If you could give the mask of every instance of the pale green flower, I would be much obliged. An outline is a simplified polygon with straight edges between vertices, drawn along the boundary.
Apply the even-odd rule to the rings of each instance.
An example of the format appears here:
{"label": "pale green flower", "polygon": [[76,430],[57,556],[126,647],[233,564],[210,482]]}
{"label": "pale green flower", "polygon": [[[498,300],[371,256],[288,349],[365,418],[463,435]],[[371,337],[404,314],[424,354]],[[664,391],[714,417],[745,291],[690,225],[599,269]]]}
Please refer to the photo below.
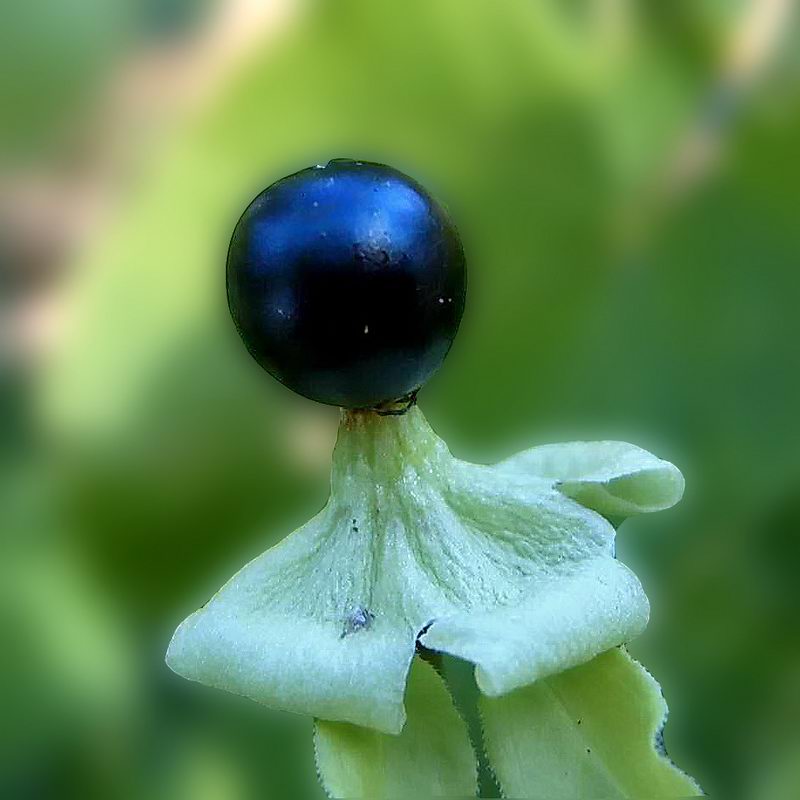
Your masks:
{"label": "pale green flower", "polygon": [[631,514],[667,508],[681,499],[684,483],[678,468],[632,445],[616,442],[574,443],[533,448],[495,466],[474,465],[453,457],[416,406],[402,416],[383,416],[370,412],[344,412],[334,453],[330,500],[316,517],[239,571],[207,604],[180,625],[169,647],[167,663],[179,675],[252,698],[268,706],[398,734],[405,724],[404,692],[416,644],[474,662],[477,685],[486,696],[502,695],[581,664],[639,635],[648,621],[649,604],[637,577],[614,556],[615,522]]}

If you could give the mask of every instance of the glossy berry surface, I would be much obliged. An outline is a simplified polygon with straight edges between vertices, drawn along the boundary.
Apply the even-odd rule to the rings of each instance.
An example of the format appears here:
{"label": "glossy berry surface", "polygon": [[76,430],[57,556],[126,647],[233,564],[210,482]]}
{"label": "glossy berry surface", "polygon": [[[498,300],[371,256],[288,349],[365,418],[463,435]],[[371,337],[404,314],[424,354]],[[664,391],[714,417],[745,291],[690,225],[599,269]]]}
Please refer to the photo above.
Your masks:
{"label": "glossy berry surface", "polygon": [[464,307],[466,283],[465,259],[457,231],[442,208],[414,180],[390,167],[366,162],[338,160],[288,176],[267,188],[250,204],[236,226],[229,249],[227,267],[228,300],[233,319],[247,347],[259,364],[293,391],[319,402],[351,408],[366,408],[402,398],[422,386],[441,364],[455,337]]}

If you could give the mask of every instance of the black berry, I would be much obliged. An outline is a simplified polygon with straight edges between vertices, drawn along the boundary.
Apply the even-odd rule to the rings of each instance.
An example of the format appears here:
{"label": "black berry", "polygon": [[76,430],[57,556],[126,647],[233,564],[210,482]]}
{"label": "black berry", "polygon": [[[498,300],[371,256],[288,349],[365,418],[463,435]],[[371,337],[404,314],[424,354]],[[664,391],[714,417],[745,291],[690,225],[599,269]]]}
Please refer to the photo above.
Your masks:
{"label": "black berry", "polygon": [[258,363],[292,390],[320,402],[352,408],[366,408],[402,398],[422,386],[439,367],[453,342],[463,311],[466,283],[465,259],[457,231],[443,209],[412,179],[387,165],[337,159],[322,167],[313,167],[280,180],[263,191],[246,210],[234,230],[227,261],[228,300],[233,319],[247,347]]}

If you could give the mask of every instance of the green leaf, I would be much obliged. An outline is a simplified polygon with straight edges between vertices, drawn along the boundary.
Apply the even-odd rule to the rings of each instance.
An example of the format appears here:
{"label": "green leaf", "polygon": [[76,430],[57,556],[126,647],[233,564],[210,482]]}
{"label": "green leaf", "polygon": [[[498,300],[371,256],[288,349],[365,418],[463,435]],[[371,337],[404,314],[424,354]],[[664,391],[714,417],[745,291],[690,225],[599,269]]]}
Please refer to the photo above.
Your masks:
{"label": "green leaf", "polygon": [[506,797],[559,798],[687,797],[703,794],[697,784],[662,753],[661,733],[668,711],[658,684],[646,670],[621,648],[610,650],[586,664],[499,698],[480,698],[488,756]]}
{"label": "green leaf", "polygon": [[558,488],[566,495],[607,517],[622,518],[636,514],[662,510],[673,506],[681,499],[684,488],[684,477],[673,464],[658,458],[638,447],[622,442],[603,441],[599,442],[578,442],[540,446],[522,452],[501,463],[500,468],[558,480]]}
{"label": "green leaf", "polygon": [[636,577],[613,557],[615,530],[603,517],[559,493],[555,480],[457,460],[430,428],[418,407],[401,416],[382,417],[372,413],[344,414],[334,455],[331,495],[326,507],[311,521],[242,569],[204,606],[178,628],[167,653],[168,666],[185,677],[253,698],[270,706],[397,734],[404,725],[403,693],[416,643],[475,662],[478,687],[495,696],[577,665],[639,634],[646,625],[650,606]]}
{"label": "green leaf", "polygon": [[345,723],[316,721],[315,746],[318,770],[327,792],[334,797],[360,797],[381,798],[455,796],[475,796],[477,791],[476,760],[464,722],[456,710],[442,680],[432,666],[416,658],[410,672],[406,697],[408,721],[402,733],[394,736]]}

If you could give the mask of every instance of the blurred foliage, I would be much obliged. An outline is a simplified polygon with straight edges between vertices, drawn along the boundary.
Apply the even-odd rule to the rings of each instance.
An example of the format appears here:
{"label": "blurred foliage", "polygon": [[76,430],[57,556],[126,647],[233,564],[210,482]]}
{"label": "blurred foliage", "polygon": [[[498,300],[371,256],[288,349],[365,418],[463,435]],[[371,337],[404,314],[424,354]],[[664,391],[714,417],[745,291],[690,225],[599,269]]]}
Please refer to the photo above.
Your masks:
{"label": "blurred foliage", "polygon": [[4,161],[20,162],[40,153],[53,139],[54,128],[73,117],[76,107],[87,109],[91,97],[101,83],[105,71],[118,49],[126,45],[129,19],[125,4],[109,3],[99,0],[51,0],[46,7],[35,3],[6,3],[0,13],[0,107],[5,108],[3,124],[0,130],[0,151]]}
{"label": "blurred foliage", "polygon": [[0,163],[16,164],[34,162],[56,146],[60,139],[75,132],[69,128],[84,115],[94,113],[93,101],[98,92],[108,88],[108,79],[120,57],[133,52],[137,45],[166,37],[183,30],[195,21],[211,0],[47,0],[43,3],[5,3],[0,11],[0,107],[6,110],[0,133]]}
{"label": "blurred foliage", "polygon": [[[322,505],[328,487],[325,459],[337,413],[297,399],[260,372],[240,344],[226,311],[223,274],[227,240],[242,208],[266,184],[296,169],[340,155],[385,161],[417,177],[449,206],[463,234],[470,265],[469,308],[447,365],[420,396],[428,418],[459,456],[489,460],[536,442],[580,438],[625,438],[679,464],[687,478],[687,498],[674,512],[624,525],[619,544],[652,598],[650,630],[631,648],[661,682],[672,709],[666,747],[709,792],[732,797],[791,797],[800,742],[800,637],[797,633],[800,495],[798,444],[800,248],[800,68],[794,22],[771,69],[718,128],[724,156],[717,170],[676,197],[662,197],[658,187],[685,135],[718,99],[718,63],[748,3],[499,0],[383,3],[342,0],[317,4],[283,40],[251,59],[208,108],[176,131],[78,271],[67,301],[74,325],[28,399],[37,408],[31,436],[10,436],[0,500],[7,641],[15,643],[3,683],[15,701],[2,722],[3,772],[18,796],[187,797],[314,796],[311,724],[181,682],[162,665],[169,634],[228,574]],[[40,146],[77,97],[87,98],[131,30],[114,4],[57,0],[60,17],[18,7],[12,48],[2,48],[2,105],[16,110],[2,142],[3,155]],[[297,442],[319,428],[317,462],[304,461]],[[16,63],[36,64],[21,81]]]}

